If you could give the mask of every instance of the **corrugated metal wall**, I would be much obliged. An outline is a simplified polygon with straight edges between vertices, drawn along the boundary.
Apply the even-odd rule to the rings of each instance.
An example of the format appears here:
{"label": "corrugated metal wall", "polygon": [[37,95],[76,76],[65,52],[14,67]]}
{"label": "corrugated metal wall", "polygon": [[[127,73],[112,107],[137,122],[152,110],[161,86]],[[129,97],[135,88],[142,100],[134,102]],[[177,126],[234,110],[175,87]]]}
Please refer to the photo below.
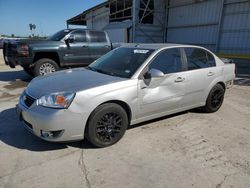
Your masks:
{"label": "corrugated metal wall", "polygon": [[203,46],[220,53],[227,54],[250,54],[250,0],[219,0],[199,1],[169,0],[167,9],[168,15],[166,37],[166,42],[181,43],[194,44]]}
{"label": "corrugated metal wall", "polygon": [[227,0],[224,5],[221,25],[221,29],[219,39],[218,52],[222,53],[231,54],[250,54],[250,1],[241,0]]}
{"label": "corrugated metal wall", "polygon": [[[134,42],[147,42],[151,43],[158,42],[180,43],[200,45],[222,54],[233,54],[250,55],[250,0],[154,0],[154,8],[153,12],[154,16],[153,20],[153,24],[143,24],[139,18],[140,6],[140,0],[133,0],[133,27],[131,30],[129,41]],[[102,7],[86,15],[87,23],[87,27],[91,29],[102,29],[109,24],[109,8],[105,7]]]}
{"label": "corrugated metal wall", "polygon": [[109,24],[109,8],[103,7],[100,8],[96,10],[91,11],[90,13],[86,14],[87,28],[90,29],[102,30],[105,26]]}
{"label": "corrugated metal wall", "polygon": [[180,43],[191,44],[195,44],[203,46],[208,48],[215,51],[216,45],[217,28],[219,23],[220,13],[221,7],[220,9],[221,2],[216,0],[212,0],[199,3],[186,3],[184,4],[177,0],[170,0],[169,5],[168,12],[169,10],[168,17],[168,23],[167,27],[166,38],[167,42]]}

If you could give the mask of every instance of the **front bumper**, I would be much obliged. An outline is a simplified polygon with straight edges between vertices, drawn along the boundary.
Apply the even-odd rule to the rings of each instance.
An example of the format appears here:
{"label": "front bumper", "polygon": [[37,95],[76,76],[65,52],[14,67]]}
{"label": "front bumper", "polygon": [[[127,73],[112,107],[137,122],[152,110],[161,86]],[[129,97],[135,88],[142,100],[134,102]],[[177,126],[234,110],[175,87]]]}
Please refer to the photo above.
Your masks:
{"label": "front bumper", "polygon": [[33,58],[31,57],[16,57],[8,56],[4,56],[4,60],[6,65],[8,65],[12,68],[14,68],[18,65],[20,65],[24,67],[28,67],[32,64]]}
{"label": "front bumper", "polygon": [[[57,109],[47,108],[34,104],[29,108],[28,108],[20,102],[16,107],[17,114],[20,120],[26,129],[38,137],[44,140],[55,142],[71,141],[82,140],[84,137],[84,131],[86,120],[83,115],[79,114],[80,113],[75,113],[68,109]],[[42,135],[42,131],[56,131],[61,133],[56,136],[52,138],[50,137],[45,137]]]}

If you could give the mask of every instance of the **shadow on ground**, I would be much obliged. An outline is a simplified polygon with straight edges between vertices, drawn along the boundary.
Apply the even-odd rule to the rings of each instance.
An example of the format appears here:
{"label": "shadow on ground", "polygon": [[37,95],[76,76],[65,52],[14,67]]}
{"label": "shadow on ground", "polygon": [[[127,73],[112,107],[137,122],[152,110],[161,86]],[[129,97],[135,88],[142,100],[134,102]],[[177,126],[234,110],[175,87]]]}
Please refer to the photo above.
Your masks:
{"label": "shadow on ground", "polygon": [[[184,111],[182,112],[181,112],[169,115],[154,119],[150,120],[140,123],[130,126],[129,126],[128,130],[131,129],[141,127],[143,129],[144,129],[143,126],[144,126],[151,123],[155,123],[155,122],[164,120],[170,118],[181,115],[188,113],[189,111]],[[191,109],[190,112],[197,113],[203,113],[203,112],[197,109],[193,109],[192,111]]]}
{"label": "shadow on ground", "polygon": [[21,70],[19,71],[10,71],[0,72],[0,81],[13,81],[20,80],[26,82],[30,82],[32,78],[23,71]]}
{"label": "shadow on ground", "polygon": [[20,149],[24,149],[32,151],[41,151],[58,150],[66,148],[69,146],[79,148],[83,148],[85,149],[90,148],[94,148],[86,141],[81,142],[63,143],[57,143],[47,142],[38,138],[27,131],[19,121],[16,114],[15,108],[11,108],[3,111],[0,114],[0,140],[4,143],[13,147],[19,148]]}
{"label": "shadow on ground", "polygon": [[[91,145],[87,140],[75,142],[63,143],[58,143],[48,142],[40,139],[28,132],[19,121],[17,117],[15,108],[11,108],[6,110],[5,110],[0,113],[0,140],[4,143],[10,146],[15,147],[20,149],[24,149],[32,151],[41,151],[58,150],[67,148],[68,146],[73,147],[85,149],[97,149]],[[163,120],[167,118],[169,118],[187,113],[188,112],[183,112],[163,117],[152,120],[131,126],[127,129],[139,128],[137,127],[142,127],[147,124]]]}
{"label": "shadow on ground", "polygon": [[237,78],[234,80],[234,84],[236,85],[243,86],[250,86],[250,77],[246,77],[242,78]]}

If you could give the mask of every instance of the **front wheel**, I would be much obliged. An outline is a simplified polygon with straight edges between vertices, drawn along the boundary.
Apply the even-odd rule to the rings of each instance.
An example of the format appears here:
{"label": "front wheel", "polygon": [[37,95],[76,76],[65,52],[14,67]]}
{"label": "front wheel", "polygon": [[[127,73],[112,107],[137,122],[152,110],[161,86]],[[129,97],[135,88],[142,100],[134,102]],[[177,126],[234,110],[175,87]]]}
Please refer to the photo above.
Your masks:
{"label": "front wheel", "polygon": [[49,74],[59,70],[59,68],[58,64],[54,61],[50,59],[44,58],[43,59],[39,59],[39,60],[35,62],[34,73],[35,76],[40,76]]}
{"label": "front wheel", "polygon": [[112,103],[108,103],[97,107],[91,115],[88,122],[85,132],[85,135],[89,142],[93,144],[94,146],[99,147],[106,147],[114,144],[120,140],[123,136],[128,126],[128,117],[126,112],[120,105]]}
{"label": "front wheel", "polygon": [[225,90],[222,85],[218,84],[214,86],[211,90],[208,96],[206,101],[206,105],[203,108],[205,112],[210,112],[208,113],[215,112],[221,107],[221,106],[223,102],[224,98]]}

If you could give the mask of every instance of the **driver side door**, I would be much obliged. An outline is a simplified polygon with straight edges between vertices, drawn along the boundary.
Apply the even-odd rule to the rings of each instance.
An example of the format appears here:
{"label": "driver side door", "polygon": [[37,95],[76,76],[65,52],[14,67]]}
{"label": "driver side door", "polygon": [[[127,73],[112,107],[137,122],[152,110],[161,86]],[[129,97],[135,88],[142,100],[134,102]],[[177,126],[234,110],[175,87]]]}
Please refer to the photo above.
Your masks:
{"label": "driver side door", "polygon": [[80,31],[74,31],[71,33],[70,34],[69,38],[71,39],[68,45],[63,49],[62,48],[62,53],[63,57],[64,65],[71,66],[69,65],[80,66],[84,66],[90,64],[92,60],[91,59],[90,51],[88,41],[87,43],[86,31],[82,30],[78,30]]}
{"label": "driver side door", "polygon": [[185,93],[186,85],[186,74],[183,69],[184,65],[183,60],[181,49],[177,48],[170,48],[172,49],[167,49],[160,52],[156,56],[149,64],[144,72],[146,72],[152,69],[156,69],[162,71],[164,74],[164,76],[156,78],[144,79],[146,78],[139,79],[138,85],[139,103],[140,108],[139,111],[139,118],[150,116],[159,115],[159,116],[167,114],[169,112],[174,111],[181,108],[181,103],[183,99]]}

